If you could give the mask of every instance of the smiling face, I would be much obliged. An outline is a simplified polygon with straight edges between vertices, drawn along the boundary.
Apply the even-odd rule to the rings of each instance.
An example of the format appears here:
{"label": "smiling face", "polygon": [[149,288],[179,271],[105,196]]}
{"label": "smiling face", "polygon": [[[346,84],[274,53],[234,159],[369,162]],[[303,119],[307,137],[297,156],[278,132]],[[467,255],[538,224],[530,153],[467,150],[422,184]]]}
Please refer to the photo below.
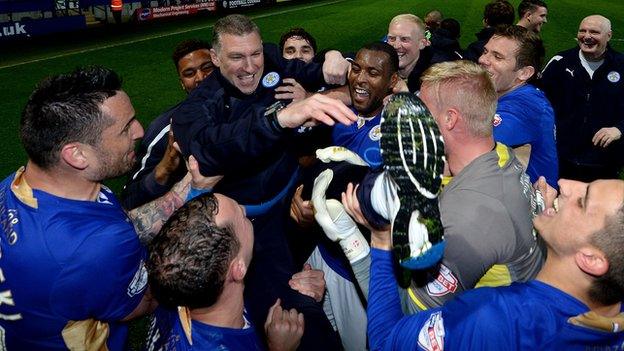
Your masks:
{"label": "smiling face", "polygon": [[579,46],[584,56],[589,60],[597,60],[601,59],[605,52],[612,34],[609,21],[605,18],[601,16],[588,16],[581,23],[577,34],[577,38]]}
{"label": "smiling face", "polygon": [[283,53],[283,57],[287,59],[299,59],[307,63],[311,62],[315,54],[314,50],[308,41],[298,36],[294,36],[289,38],[284,42]]}
{"label": "smiling face", "polygon": [[134,165],[136,160],[135,153],[135,145],[138,139],[142,138],[144,131],[141,125],[135,117],[135,112],[128,96],[124,91],[118,91],[115,95],[105,100],[102,105],[102,113],[112,119],[113,123],[103,130],[101,138],[97,145],[88,147],[88,153],[90,158],[89,169],[90,178],[95,181],[100,181],[122,175],[129,171]]}
{"label": "smiling face", "polygon": [[547,17],[548,11],[546,7],[539,6],[533,11],[529,11],[526,15],[526,19],[528,23],[527,29],[531,30],[536,33],[540,33],[542,27],[544,23],[547,23]]}
{"label": "smiling face", "polygon": [[399,70],[402,71],[409,70],[409,72],[404,72],[407,74],[411,73],[411,69],[415,66],[419,58],[420,50],[424,48],[425,44],[424,32],[415,23],[405,20],[398,20],[389,25],[387,41],[397,52],[399,59]]}
{"label": "smiling face", "polygon": [[220,68],[221,74],[233,85],[243,93],[249,95],[253,93],[257,88],[263,73],[264,65],[263,47],[260,35],[256,32],[252,32],[241,36],[228,34],[222,34],[219,39],[220,47],[211,49],[211,54],[212,60],[216,66]]}
{"label": "smiling face", "polygon": [[355,59],[352,63],[351,69],[348,78],[349,89],[353,105],[360,115],[368,117],[377,115],[383,107],[383,101],[384,97],[391,93],[391,90],[397,78],[396,74],[390,74],[390,64],[388,54],[384,52],[362,49],[357,54]]}
{"label": "smiling face", "polygon": [[214,69],[214,65],[212,62],[209,49],[199,49],[191,52],[181,58],[178,62],[178,73],[181,85],[186,92],[190,93],[193,89],[197,87],[202,80],[212,73]]}
{"label": "smiling face", "polygon": [[523,83],[521,70],[516,68],[517,62],[516,56],[520,45],[515,41],[509,38],[494,35],[485,46],[484,51],[479,59],[479,63],[490,75],[499,96],[513,89]]}
{"label": "smiling face", "polygon": [[556,200],[556,209],[548,209],[534,219],[534,226],[544,239],[551,250],[560,255],[573,254],[580,246],[589,244],[589,240],[594,233],[605,227],[607,217],[616,213],[624,201],[624,182],[620,180],[598,180],[591,183],[586,183],[563,179],[559,181],[560,193]]}

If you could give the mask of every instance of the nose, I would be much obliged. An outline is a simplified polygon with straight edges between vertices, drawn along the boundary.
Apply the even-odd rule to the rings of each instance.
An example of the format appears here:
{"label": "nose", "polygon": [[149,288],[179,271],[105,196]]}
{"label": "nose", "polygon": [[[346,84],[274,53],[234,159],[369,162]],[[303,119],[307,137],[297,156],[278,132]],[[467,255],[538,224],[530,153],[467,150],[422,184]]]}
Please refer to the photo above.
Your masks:
{"label": "nose", "polygon": [[243,69],[247,72],[249,72],[253,66],[253,64],[252,57],[248,57],[244,59],[244,65]]}
{"label": "nose", "polygon": [[488,65],[489,61],[487,58],[487,54],[485,53],[479,57],[478,62],[479,64],[484,66]]}
{"label": "nose", "polygon": [[144,130],[142,126],[138,120],[134,120],[131,127],[132,129],[132,134],[133,140],[136,140],[142,138],[144,135]]}
{"label": "nose", "polygon": [[573,180],[565,179],[559,179],[558,183],[560,190],[560,195],[567,196],[569,196],[578,190],[582,190],[586,188],[587,187],[587,183],[582,182]]}

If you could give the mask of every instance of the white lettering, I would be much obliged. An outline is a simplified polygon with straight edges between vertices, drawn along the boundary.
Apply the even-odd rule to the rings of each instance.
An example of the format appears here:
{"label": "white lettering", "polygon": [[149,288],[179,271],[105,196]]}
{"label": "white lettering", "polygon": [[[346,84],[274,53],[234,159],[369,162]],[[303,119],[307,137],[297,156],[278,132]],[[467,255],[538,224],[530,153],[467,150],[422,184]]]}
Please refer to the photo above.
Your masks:
{"label": "white lettering", "polygon": [[0,305],[5,304],[12,306],[14,306],[15,305],[13,300],[12,295],[10,290],[7,290],[0,292]]}
{"label": "white lettering", "polygon": [[25,25],[20,25],[19,21],[14,24],[15,26],[15,34],[18,35],[22,34],[26,34],[25,28],[24,30]]}

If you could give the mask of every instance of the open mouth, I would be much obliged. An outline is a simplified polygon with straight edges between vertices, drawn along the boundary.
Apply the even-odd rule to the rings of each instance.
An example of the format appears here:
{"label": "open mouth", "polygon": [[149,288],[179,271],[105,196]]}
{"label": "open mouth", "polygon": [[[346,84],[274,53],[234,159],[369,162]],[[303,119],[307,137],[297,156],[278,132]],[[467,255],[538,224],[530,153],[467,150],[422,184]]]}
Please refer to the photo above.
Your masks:
{"label": "open mouth", "polygon": [[553,203],[553,207],[555,211],[555,212],[559,212],[559,209],[558,198],[555,198]]}
{"label": "open mouth", "polygon": [[247,75],[239,75],[238,78],[241,83],[246,84],[251,84],[254,80],[255,74],[251,74]]}
{"label": "open mouth", "polygon": [[590,48],[596,45],[597,43],[597,41],[591,38],[587,38],[589,39],[585,39],[581,40],[582,45],[583,45]]}
{"label": "open mouth", "polygon": [[359,101],[359,102],[367,100],[369,98],[370,94],[368,90],[356,87],[353,89],[354,95],[354,100]]}

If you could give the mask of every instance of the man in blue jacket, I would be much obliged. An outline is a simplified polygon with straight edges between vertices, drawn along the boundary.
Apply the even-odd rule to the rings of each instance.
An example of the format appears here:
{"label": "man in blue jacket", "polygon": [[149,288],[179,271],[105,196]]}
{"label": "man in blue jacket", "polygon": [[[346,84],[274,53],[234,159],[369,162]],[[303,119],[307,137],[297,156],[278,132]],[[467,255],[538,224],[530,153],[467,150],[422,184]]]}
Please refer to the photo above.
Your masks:
{"label": "man in blue jacket", "polygon": [[320,305],[311,298],[293,291],[287,283],[298,270],[293,264],[284,233],[291,193],[298,175],[298,164],[296,154],[296,128],[321,123],[332,125],[338,122],[349,124],[358,118],[340,101],[317,94],[287,106],[275,98],[275,90],[285,78],[293,78],[309,91],[316,91],[321,84],[343,83],[349,64],[337,51],[328,51],[324,65],[284,59],[277,46],[263,45],[258,27],[243,15],[231,15],[218,20],[214,27],[211,57],[217,69],[197,87],[173,114],[172,131],[184,157],[192,155],[198,160],[203,175],[224,175],[223,180],[215,187],[215,191],[230,197],[245,206],[248,217],[252,218],[256,237],[254,248],[254,260],[247,277],[246,299],[251,317],[258,326],[265,320],[267,312],[278,296],[287,308],[295,308],[305,315],[307,328],[300,347],[316,349],[337,347],[338,343]]}

